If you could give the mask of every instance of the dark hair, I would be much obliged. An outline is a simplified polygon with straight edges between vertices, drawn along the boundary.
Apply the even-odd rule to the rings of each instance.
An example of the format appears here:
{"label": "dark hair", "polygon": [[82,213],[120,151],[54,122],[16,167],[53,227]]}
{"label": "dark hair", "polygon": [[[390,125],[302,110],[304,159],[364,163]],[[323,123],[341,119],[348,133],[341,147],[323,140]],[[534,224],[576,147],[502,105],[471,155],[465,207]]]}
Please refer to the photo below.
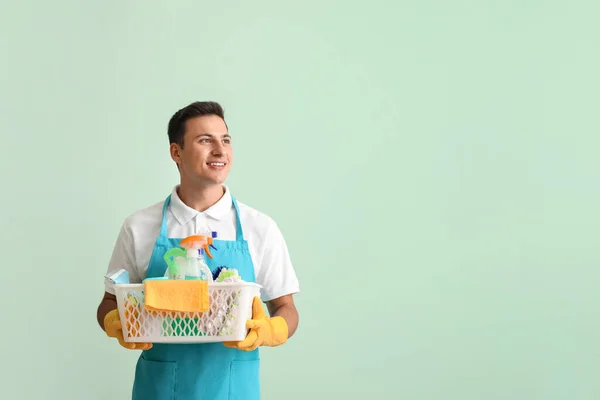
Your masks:
{"label": "dark hair", "polygon": [[206,101],[202,102],[198,101],[190,104],[176,112],[171,118],[168,125],[168,131],[169,143],[176,143],[183,147],[184,138],[186,126],[186,121],[192,118],[199,117],[206,115],[214,115],[218,116],[224,120],[224,111],[221,105],[216,102],[210,101]]}

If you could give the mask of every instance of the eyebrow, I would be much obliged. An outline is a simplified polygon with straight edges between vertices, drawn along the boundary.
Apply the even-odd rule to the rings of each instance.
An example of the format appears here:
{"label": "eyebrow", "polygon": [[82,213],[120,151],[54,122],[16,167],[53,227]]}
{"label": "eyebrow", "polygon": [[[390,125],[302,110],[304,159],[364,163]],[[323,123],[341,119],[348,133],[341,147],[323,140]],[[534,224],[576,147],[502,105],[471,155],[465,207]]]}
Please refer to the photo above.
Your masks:
{"label": "eyebrow", "polygon": [[[206,133],[196,134],[195,138],[198,138],[203,136],[207,137],[211,137],[218,136],[218,134]],[[222,135],[223,138],[231,138],[231,135],[228,133]]]}

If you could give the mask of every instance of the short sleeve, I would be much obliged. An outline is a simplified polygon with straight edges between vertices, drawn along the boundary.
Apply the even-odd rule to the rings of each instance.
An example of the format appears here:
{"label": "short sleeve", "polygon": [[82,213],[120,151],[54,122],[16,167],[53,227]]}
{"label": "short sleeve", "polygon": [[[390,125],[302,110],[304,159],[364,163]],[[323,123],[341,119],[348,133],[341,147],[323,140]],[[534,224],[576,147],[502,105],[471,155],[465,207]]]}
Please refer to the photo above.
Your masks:
{"label": "short sleeve", "polygon": [[256,279],[257,283],[262,286],[261,293],[261,299],[266,302],[288,294],[294,294],[299,292],[299,283],[289,255],[288,248],[284,238],[277,224],[272,220],[270,220],[263,247],[263,252]]}
{"label": "short sleeve", "polygon": [[105,291],[111,294],[115,295],[114,287],[114,283],[107,278],[121,269],[128,271],[131,283],[140,283],[141,279],[136,267],[134,242],[125,222],[121,228],[114,246],[105,277]]}

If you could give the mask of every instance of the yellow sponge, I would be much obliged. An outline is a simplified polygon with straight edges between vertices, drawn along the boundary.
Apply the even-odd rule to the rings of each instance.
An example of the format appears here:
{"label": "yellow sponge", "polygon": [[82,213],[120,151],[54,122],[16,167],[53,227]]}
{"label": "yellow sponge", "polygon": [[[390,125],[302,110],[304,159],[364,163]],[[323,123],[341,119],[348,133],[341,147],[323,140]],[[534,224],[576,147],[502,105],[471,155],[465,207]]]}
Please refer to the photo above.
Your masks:
{"label": "yellow sponge", "polygon": [[160,311],[189,312],[206,312],[209,308],[209,301],[208,282],[201,280],[146,280],[144,283],[144,289],[145,293],[144,298],[145,307],[149,310]]}

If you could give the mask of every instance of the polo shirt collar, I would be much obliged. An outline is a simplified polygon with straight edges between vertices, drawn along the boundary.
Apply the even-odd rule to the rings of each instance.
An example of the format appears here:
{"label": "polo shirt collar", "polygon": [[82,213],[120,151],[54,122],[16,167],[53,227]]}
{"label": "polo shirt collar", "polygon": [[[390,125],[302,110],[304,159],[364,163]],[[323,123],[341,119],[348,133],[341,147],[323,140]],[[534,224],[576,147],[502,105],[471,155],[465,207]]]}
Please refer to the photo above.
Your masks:
{"label": "polo shirt collar", "polygon": [[180,224],[187,224],[188,222],[199,214],[203,214],[214,219],[219,220],[225,216],[232,206],[232,200],[229,188],[225,185],[223,185],[225,192],[223,196],[213,205],[203,212],[200,212],[190,207],[183,202],[177,194],[178,185],[173,188],[171,195],[170,207],[171,211]]}

